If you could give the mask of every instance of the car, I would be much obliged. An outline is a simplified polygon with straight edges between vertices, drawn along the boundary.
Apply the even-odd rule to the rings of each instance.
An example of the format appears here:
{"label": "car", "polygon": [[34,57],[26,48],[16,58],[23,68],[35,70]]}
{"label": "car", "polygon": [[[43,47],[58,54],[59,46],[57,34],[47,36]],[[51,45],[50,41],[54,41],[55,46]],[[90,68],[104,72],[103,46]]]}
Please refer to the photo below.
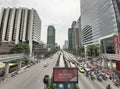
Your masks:
{"label": "car", "polygon": [[93,71],[94,69],[94,67],[90,66],[87,67],[91,70],[89,71]]}
{"label": "car", "polygon": [[84,67],[85,71],[90,71],[90,69],[88,67]]}
{"label": "car", "polygon": [[83,64],[80,64],[81,67],[83,67]]}
{"label": "car", "polygon": [[45,62],[44,65],[44,67],[47,67],[49,64]]}
{"label": "car", "polygon": [[106,69],[101,69],[101,73],[102,72],[109,75],[113,75],[114,73]]}
{"label": "car", "polygon": [[78,70],[82,73],[86,72],[85,71],[83,67],[78,67]]}

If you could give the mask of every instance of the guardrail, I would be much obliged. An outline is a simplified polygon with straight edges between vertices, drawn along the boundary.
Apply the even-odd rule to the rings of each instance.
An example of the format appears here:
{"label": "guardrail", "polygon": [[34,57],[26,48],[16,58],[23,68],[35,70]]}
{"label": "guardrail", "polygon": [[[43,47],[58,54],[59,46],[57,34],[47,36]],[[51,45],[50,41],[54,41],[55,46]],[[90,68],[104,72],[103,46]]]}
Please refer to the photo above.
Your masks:
{"label": "guardrail", "polygon": [[120,54],[102,54],[101,57],[111,60],[119,60],[120,62]]}
{"label": "guardrail", "polygon": [[7,62],[15,60],[24,58],[24,54],[8,54],[6,55],[0,55],[0,62]]}

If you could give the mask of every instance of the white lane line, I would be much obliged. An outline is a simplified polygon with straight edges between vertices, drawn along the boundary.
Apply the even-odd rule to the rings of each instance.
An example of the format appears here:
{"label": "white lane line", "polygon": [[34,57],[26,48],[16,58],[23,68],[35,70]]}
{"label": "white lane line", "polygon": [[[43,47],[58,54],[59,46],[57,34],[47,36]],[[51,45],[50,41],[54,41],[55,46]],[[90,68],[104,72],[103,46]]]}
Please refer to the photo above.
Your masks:
{"label": "white lane line", "polygon": [[106,86],[103,86],[102,82],[104,81],[100,82],[97,80],[95,80],[95,84],[96,82],[98,86],[99,84],[99,88],[100,87],[103,89],[105,89]]}
{"label": "white lane line", "polygon": [[[90,89],[94,89],[94,85],[93,87],[92,85],[87,79],[87,77],[80,77],[84,80],[85,80],[88,85],[89,85]],[[84,76],[83,73],[82,76]]]}

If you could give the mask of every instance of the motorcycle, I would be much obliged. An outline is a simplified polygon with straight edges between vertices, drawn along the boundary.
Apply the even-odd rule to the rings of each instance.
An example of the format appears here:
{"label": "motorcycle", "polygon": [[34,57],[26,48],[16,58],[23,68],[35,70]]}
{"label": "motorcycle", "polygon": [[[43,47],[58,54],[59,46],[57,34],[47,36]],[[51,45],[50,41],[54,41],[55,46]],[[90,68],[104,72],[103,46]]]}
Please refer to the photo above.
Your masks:
{"label": "motorcycle", "polygon": [[91,77],[91,80],[95,80],[95,78],[92,74],[90,77]]}
{"label": "motorcycle", "polygon": [[114,84],[115,86],[119,87],[120,85],[120,81],[115,81]]}
{"label": "motorcycle", "polygon": [[105,80],[107,80],[107,76],[106,75],[102,75],[102,79]]}
{"label": "motorcycle", "polygon": [[111,87],[109,83],[106,88],[107,89],[111,89]]}
{"label": "motorcycle", "polygon": [[101,76],[97,76],[97,80],[101,82],[102,82],[102,80]]}

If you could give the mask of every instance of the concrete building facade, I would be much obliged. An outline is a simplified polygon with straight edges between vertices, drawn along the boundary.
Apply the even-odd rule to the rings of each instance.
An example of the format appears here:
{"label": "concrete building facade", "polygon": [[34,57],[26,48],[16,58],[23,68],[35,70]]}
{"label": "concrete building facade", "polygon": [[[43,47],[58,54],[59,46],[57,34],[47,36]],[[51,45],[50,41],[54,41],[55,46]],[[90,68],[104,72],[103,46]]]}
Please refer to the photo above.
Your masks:
{"label": "concrete building facade", "polygon": [[[7,44],[12,42],[13,44],[17,44],[21,42],[24,42],[29,44],[30,48],[30,53],[32,54],[33,43],[36,42],[36,43],[40,43],[41,35],[41,21],[38,14],[35,9],[21,8],[11,8],[7,7],[9,8],[2,8],[0,15],[0,37],[1,43],[5,43]],[[2,49],[1,47],[0,51]]]}

